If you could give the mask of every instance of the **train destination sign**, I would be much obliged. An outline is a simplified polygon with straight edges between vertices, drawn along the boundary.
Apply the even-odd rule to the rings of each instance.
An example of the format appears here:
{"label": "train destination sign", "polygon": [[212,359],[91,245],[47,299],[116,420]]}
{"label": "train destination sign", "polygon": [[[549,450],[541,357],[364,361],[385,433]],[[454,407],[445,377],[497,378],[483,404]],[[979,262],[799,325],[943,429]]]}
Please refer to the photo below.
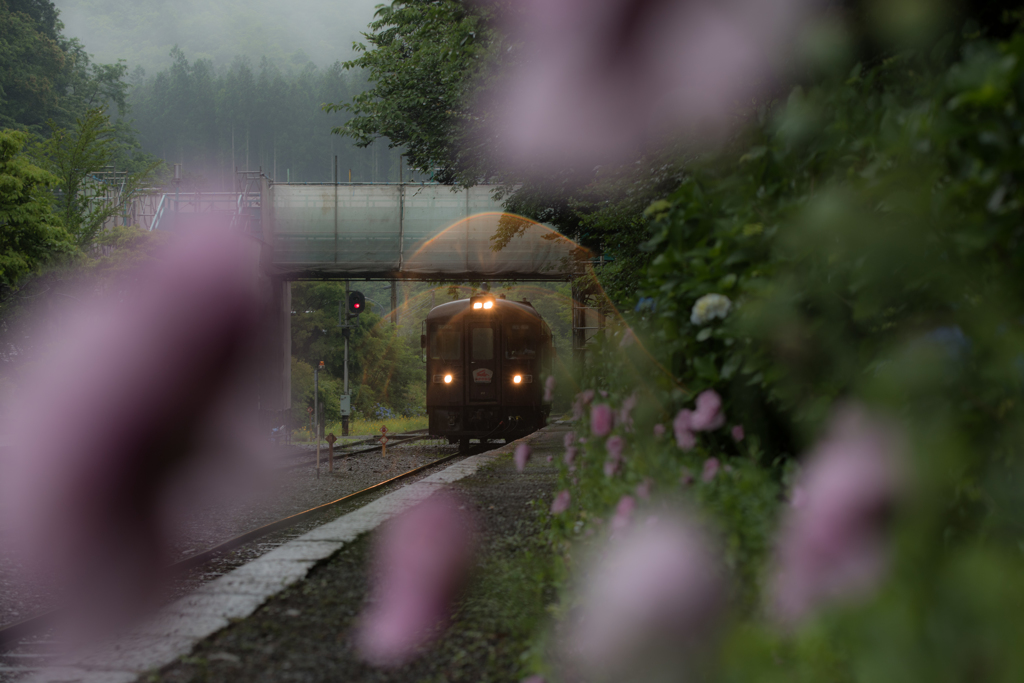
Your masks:
{"label": "train destination sign", "polygon": [[473,378],[475,383],[483,383],[487,384],[491,383],[494,372],[492,370],[487,368],[478,368],[473,373]]}

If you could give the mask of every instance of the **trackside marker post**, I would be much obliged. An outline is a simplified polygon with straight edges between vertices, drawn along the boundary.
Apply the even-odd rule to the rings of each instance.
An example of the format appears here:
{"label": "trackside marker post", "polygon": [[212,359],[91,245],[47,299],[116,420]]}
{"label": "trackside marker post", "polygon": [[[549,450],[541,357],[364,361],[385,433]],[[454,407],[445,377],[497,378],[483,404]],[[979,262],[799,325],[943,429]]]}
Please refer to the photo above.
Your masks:
{"label": "trackside marker post", "polygon": [[386,456],[386,447],[388,440],[387,435],[387,431],[388,431],[386,426],[382,426],[380,430],[382,434],[380,441],[382,448],[382,458]]}
{"label": "trackside marker post", "polygon": [[329,457],[328,461],[329,467],[329,472],[333,473],[333,455],[334,457],[333,448],[334,444],[337,440],[337,437],[332,433],[327,434],[326,438],[329,448]]}

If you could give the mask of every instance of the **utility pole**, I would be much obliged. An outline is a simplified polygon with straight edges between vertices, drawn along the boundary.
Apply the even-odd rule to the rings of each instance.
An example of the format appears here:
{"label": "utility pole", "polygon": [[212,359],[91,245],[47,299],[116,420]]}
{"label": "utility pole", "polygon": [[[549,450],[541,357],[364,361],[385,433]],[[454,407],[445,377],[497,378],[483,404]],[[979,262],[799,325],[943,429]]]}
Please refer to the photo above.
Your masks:
{"label": "utility pole", "polygon": [[[349,318],[348,307],[349,281],[345,280],[345,286],[344,319],[343,335],[344,339],[344,367],[343,374],[344,394],[349,403],[349,410],[351,405],[349,389],[349,347],[350,329],[348,325]],[[349,436],[349,416],[348,411],[343,410],[342,421],[342,436]]]}

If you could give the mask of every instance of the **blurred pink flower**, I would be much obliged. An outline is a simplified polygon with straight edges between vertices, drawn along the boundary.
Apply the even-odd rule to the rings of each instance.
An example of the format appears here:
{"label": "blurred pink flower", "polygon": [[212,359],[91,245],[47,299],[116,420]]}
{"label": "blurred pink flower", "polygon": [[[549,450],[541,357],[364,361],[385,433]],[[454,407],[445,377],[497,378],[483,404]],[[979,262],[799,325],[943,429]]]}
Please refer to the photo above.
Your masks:
{"label": "blurred pink flower", "polygon": [[731,435],[734,441],[738,443],[744,440],[745,436],[744,429],[742,425],[736,425],[731,428]]}
{"label": "blurred pink flower", "polygon": [[621,436],[615,435],[608,438],[605,445],[610,456],[616,459],[621,459],[625,445],[625,441]]}
{"label": "blurred pink flower", "polygon": [[46,364],[31,369],[11,410],[0,487],[0,519],[13,520],[11,548],[25,563],[30,579],[53,579],[47,590],[76,598],[59,616],[58,640],[72,647],[102,636],[151,606],[159,590],[171,536],[181,529],[183,513],[243,491],[233,490],[240,471],[248,477],[259,463],[259,448],[250,441],[256,433],[251,388],[242,381],[261,369],[248,367],[260,328],[260,297],[256,286],[259,258],[250,241],[218,232],[187,232],[174,235],[155,261],[131,274],[130,281],[108,283],[109,294],[93,298],[83,292],[74,313],[60,319],[60,335],[49,347]]}
{"label": "blurred pink flower", "polygon": [[543,402],[551,402],[553,399],[553,395],[555,388],[555,377],[552,375],[545,380],[545,388],[543,398]]}
{"label": "blurred pink flower", "polygon": [[575,441],[576,437],[575,432],[569,431],[564,435],[563,440],[563,445],[567,448],[573,445]]}
{"label": "blurred pink flower", "polygon": [[826,434],[809,456],[783,523],[777,551],[777,567],[772,593],[774,614],[784,623],[794,625],[827,601],[863,598],[870,594],[882,580],[887,562],[886,518],[904,490],[903,439],[897,428],[857,406],[847,405],[838,410]]}
{"label": "blurred pink flower", "polygon": [[606,390],[599,390],[599,395],[603,398],[608,398],[609,394]]}
{"label": "blurred pink flower", "polygon": [[650,477],[646,477],[641,483],[637,485],[636,490],[637,497],[646,500],[650,498],[650,494],[653,487],[654,481]]}
{"label": "blurred pink flower", "polygon": [[514,454],[514,460],[517,471],[521,472],[525,469],[526,465],[530,458],[531,454],[531,447],[526,443],[520,443],[516,448]]}
{"label": "blurred pink flower", "polygon": [[583,405],[588,405],[594,398],[596,394],[593,389],[587,389],[577,394],[577,400]]}
{"label": "blurred pink flower", "polygon": [[570,446],[565,449],[564,457],[564,461],[567,466],[573,466],[576,457],[578,452],[577,448],[574,446]]}
{"label": "blurred pink flower", "polygon": [[803,487],[799,486],[794,486],[791,493],[790,502],[791,507],[798,508],[804,506],[807,500],[807,495]]}
{"label": "blurred pink flower", "polygon": [[717,429],[723,426],[725,422],[725,417],[721,410],[722,403],[719,395],[713,390],[707,390],[698,395],[696,402],[696,407],[692,414],[690,422],[690,429],[694,431],[709,431]]}
{"label": "blurred pink flower", "polygon": [[472,565],[474,550],[474,520],[461,500],[450,491],[442,491],[408,510],[380,529],[374,552],[373,567],[375,574],[371,590],[371,601],[362,614],[355,641],[360,655],[372,665],[385,667],[399,666],[415,657],[419,648],[439,635],[437,626],[446,620],[452,602]]}
{"label": "blurred pink flower", "polygon": [[768,89],[786,72],[811,0],[738,0],[726,3],[701,0],[686,2],[649,2],[637,0],[532,0],[509,12],[504,32],[520,45],[515,64],[490,100],[480,103],[494,119],[489,134],[499,139],[502,163],[519,170],[536,169],[546,172],[631,162],[646,145],[660,142],[666,134],[683,133],[701,142],[721,139],[742,113],[741,108]]}
{"label": "blurred pink flower", "polygon": [[591,406],[591,429],[596,436],[605,436],[609,434],[614,426],[614,413],[610,406],[602,403]]}
{"label": "blurred pink flower", "polygon": [[556,496],[551,505],[550,510],[551,514],[560,514],[568,510],[571,502],[571,496],[568,490],[561,490]]}
{"label": "blurred pink flower", "polygon": [[626,348],[636,343],[636,338],[635,334],[632,329],[628,328],[623,334],[619,344],[620,348]]}
{"label": "blurred pink flower", "polygon": [[607,680],[661,680],[665,672],[674,671],[673,680],[691,680],[701,668],[696,664],[714,648],[726,606],[726,581],[718,552],[703,530],[686,518],[667,515],[634,526],[627,523],[633,504],[626,496],[620,501],[612,527],[623,518],[604,551],[596,555],[596,562],[584,572],[579,616],[565,625],[565,656],[577,667],[581,678]]}
{"label": "blurred pink flower", "polygon": [[664,436],[666,432],[666,428],[665,428],[664,424],[659,423],[654,425],[653,429],[653,433],[654,437],[659,439]]}
{"label": "blurred pink flower", "polygon": [[676,440],[678,447],[685,451],[692,450],[696,444],[696,438],[691,428],[692,415],[692,411],[685,409],[681,409],[672,423]]}
{"label": "blurred pink flower", "polygon": [[709,482],[715,478],[720,468],[720,464],[717,458],[712,457],[706,460],[703,465],[701,478],[703,482]]}
{"label": "blurred pink flower", "polygon": [[612,534],[620,533],[630,526],[632,519],[632,515],[635,508],[635,501],[633,497],[627,495],[621,497],[616,506],[615,512],[610,523],[610,529]]}
{"label": "blurred pink flower", "polygon": [[632,432],[633,427],[633,420],[631,413],[638,403],[638,398],[634,392],[624,400],[620,409],[618,417],[618,423],[623,425],[626,431]]}
{"label": "blurred pink flower", "polygon": [[619,471],[621,463],[621,458],[608,457],[606,460],[603,467],[603,471],[606,477],[614,477]]}

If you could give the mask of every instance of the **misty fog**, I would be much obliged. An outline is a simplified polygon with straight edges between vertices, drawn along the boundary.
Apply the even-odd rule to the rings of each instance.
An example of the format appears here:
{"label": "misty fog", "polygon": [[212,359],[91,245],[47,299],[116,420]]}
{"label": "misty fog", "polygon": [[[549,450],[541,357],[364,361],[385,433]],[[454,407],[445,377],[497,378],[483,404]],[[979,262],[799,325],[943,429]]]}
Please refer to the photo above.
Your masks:
{"label": "misty fog", "polygon": [[68,37],[78,37],[99,64],[125,59],[130,67],[141,66],[148,71],[165,67],[172,62],[168,52],[176,43],[192,59],[209,58],[217,68],[227,66],[235,56],[246,56],[257,60],[264,56],[285,65],[290,62],[300,66],[309,58],[320,67],[351,58],[353,41],[359,41],[380,0],[297,0],[290,2],[271,0],[223,0],[214,3],[195,0],[181,0],[171,3],[160,0],[55,0]]}

